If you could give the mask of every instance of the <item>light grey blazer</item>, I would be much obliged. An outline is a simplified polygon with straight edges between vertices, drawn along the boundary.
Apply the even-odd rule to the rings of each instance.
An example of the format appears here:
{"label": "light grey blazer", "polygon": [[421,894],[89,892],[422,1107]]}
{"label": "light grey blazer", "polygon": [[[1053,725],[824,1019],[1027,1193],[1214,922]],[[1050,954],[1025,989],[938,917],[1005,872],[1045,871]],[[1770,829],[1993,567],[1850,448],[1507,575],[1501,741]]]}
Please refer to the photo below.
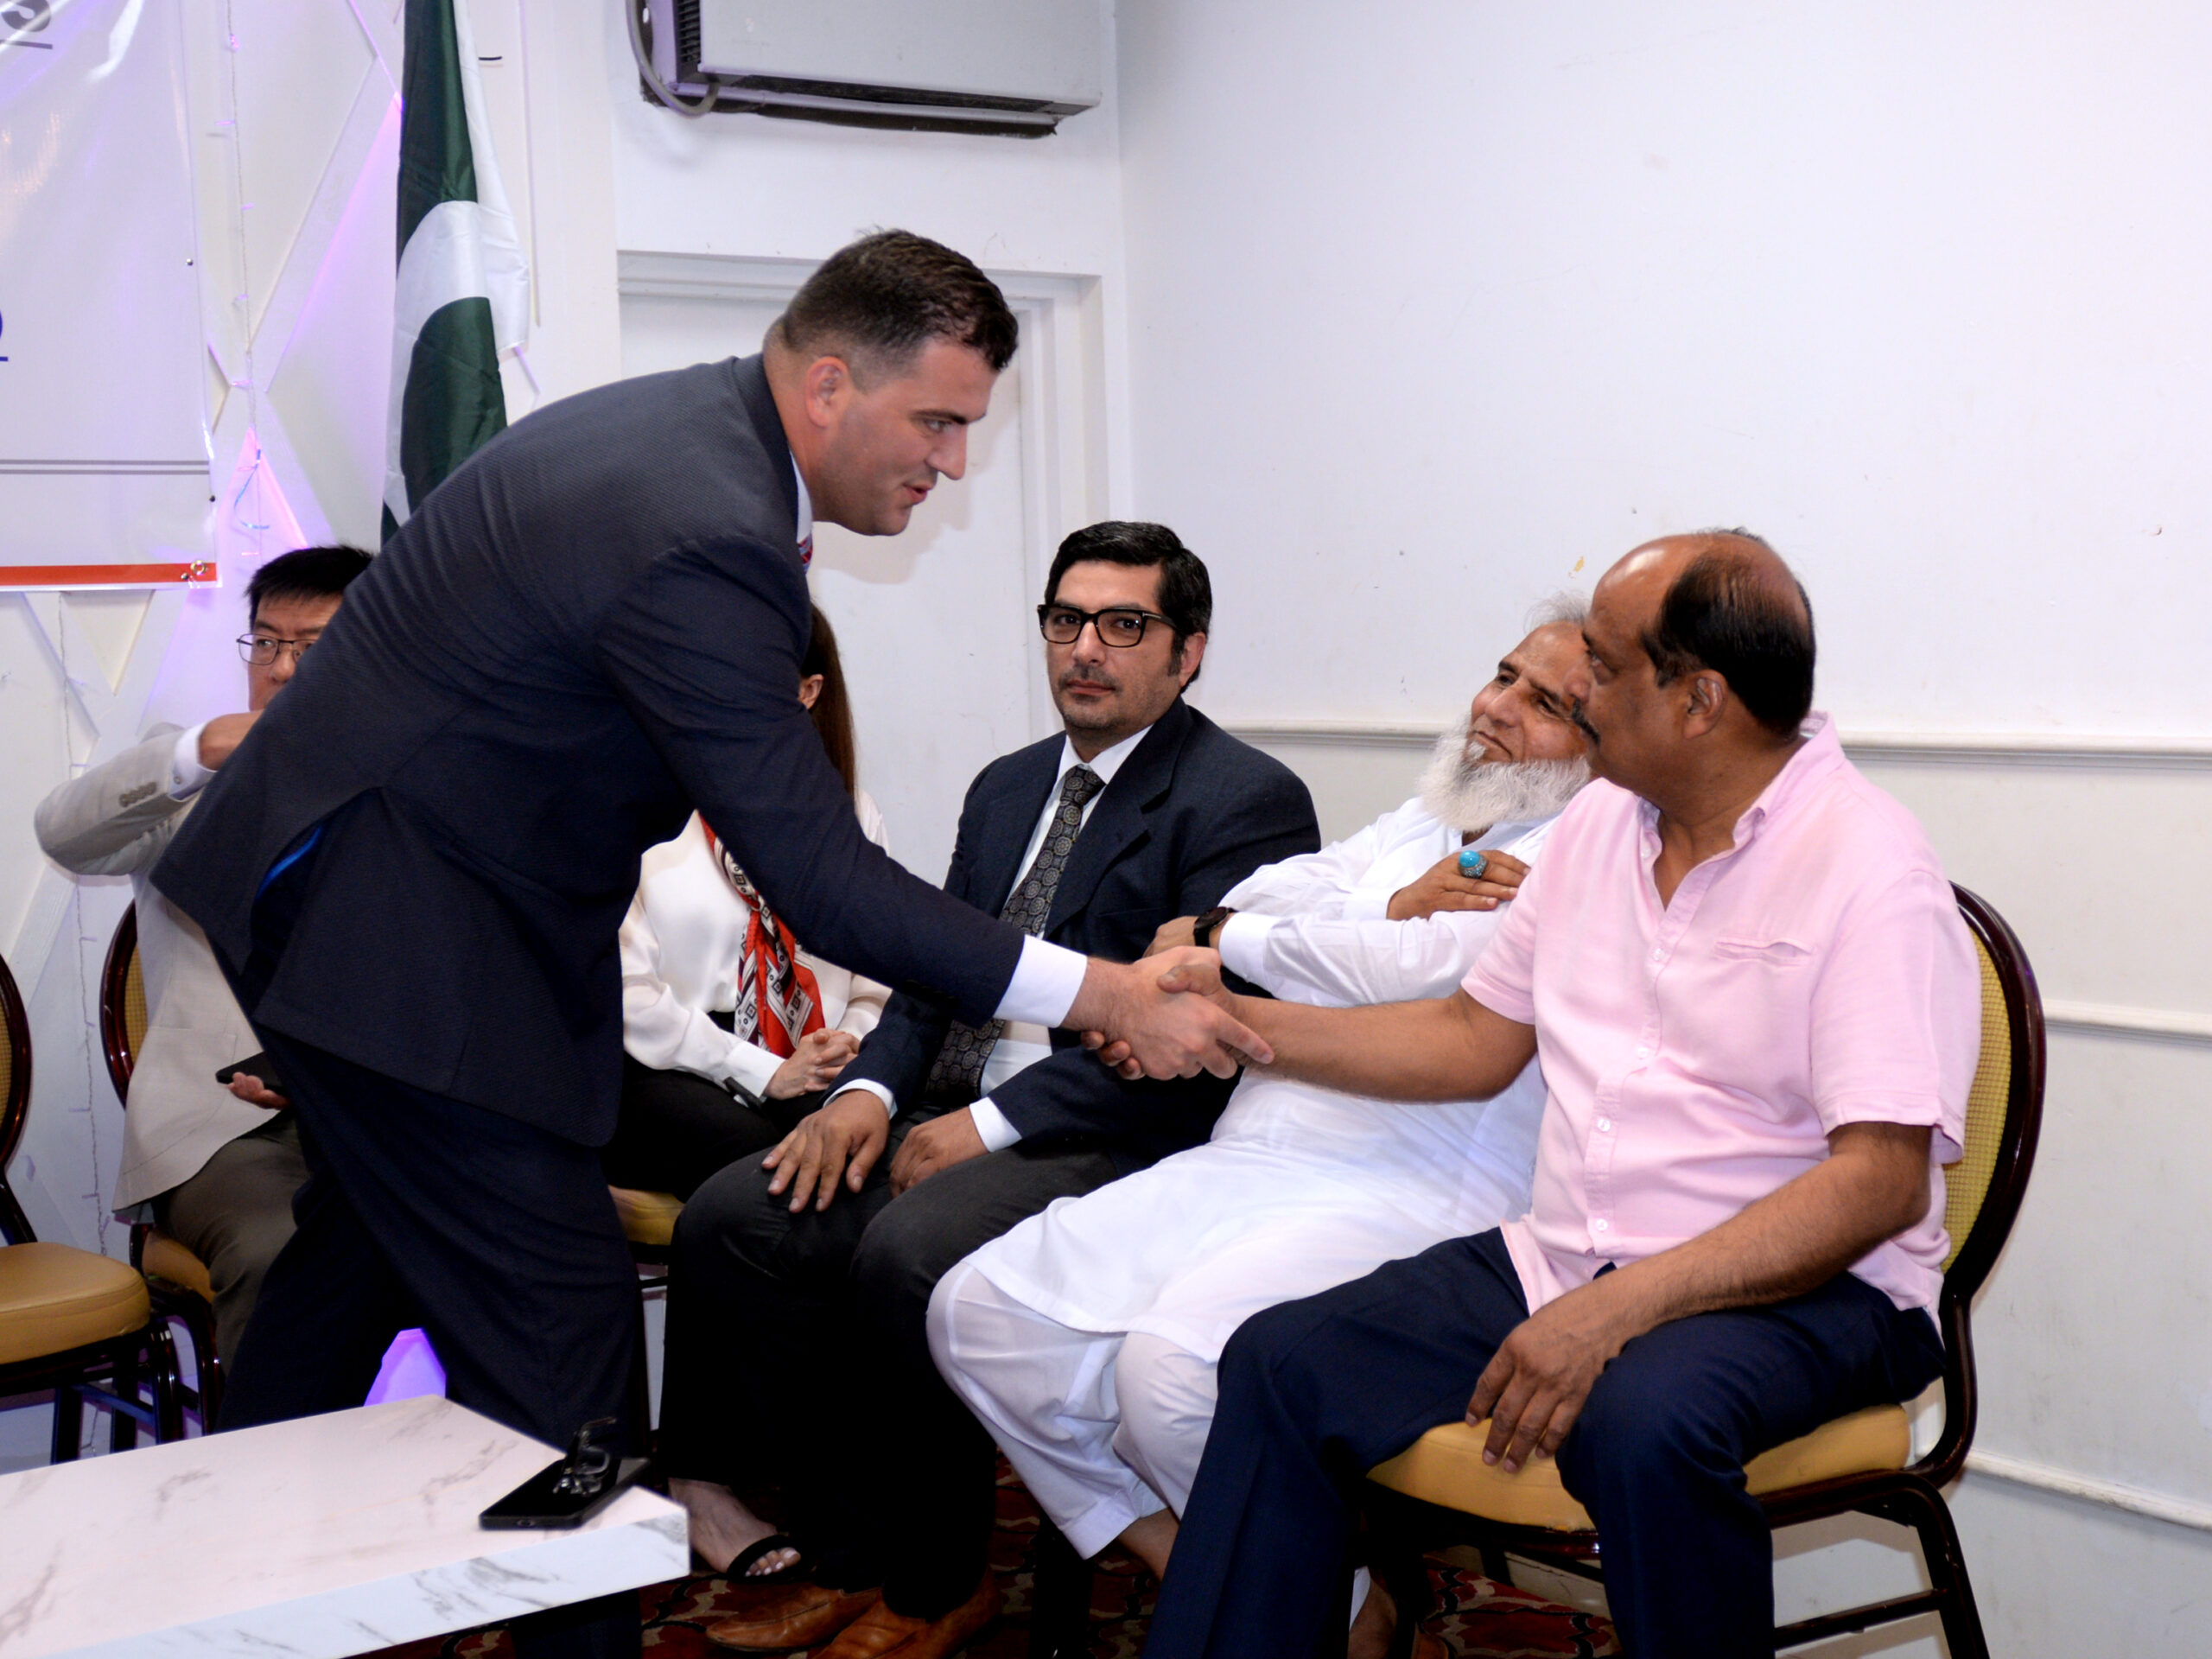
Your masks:
{"label": "light grey blazer", "polygon": [[238,1099],[213,1080],[217,1070],[258,1052],[260,1045],[225,980],[200,929],[145,880],[192,804],[170,798],[173,758],[181,728],[157,725],[137,746],[54,790],[37,807],[34,823],[40,845],[57,862],[77,874],[131,875],[149,1021],[130,1084],[124,1151],[112,1203],[123,1213],[189,1179],[227,1141],[270,1122],[270,1113]]}

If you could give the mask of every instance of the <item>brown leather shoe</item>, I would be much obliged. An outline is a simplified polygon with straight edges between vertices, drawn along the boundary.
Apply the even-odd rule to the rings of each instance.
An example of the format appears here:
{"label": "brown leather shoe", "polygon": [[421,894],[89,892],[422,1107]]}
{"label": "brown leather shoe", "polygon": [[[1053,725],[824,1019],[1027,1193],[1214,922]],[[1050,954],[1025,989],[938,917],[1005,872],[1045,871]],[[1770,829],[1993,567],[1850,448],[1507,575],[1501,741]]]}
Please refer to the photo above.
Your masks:
{"label": "brown leather shoe", "polygon": [[704,1630],[709,1643],[742,1651],[776,1651],[814,1646],[836,1635],[880,1601],[880,1592],[873,1588],[849,1592],[811,1583],[769,1585],[746,1597],[743,1611],[715,1620]]}
{"label": "brown leather shoe", "polygon": [[932,1622],[897,1614],[880,1600],[850,1624],[815,1659],[945,1659],[963,1647],[998,1615],[1001,1599],[995,1575],[987,1570],[974,1593],[963,1605]]}

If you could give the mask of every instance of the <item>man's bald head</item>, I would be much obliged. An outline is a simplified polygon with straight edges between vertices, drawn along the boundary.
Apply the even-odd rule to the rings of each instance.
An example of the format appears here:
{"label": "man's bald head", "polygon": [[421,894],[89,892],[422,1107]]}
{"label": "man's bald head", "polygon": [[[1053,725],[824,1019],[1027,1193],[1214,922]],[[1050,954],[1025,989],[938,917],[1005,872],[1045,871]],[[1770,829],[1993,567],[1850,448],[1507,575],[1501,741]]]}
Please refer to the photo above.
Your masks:
{"label": "man's bald head", "polygon": [[1639,642],[1662,686],[1702,668],[1718,674],[1761,728],[1779,741],[1794,739],[1811,708],[1816,644],[1809,599],[1784,561],[1765,540],[1743,529],[1705,531],[1657,539],[1637,548],[1607,572],[1599,589],[1640,613]]}

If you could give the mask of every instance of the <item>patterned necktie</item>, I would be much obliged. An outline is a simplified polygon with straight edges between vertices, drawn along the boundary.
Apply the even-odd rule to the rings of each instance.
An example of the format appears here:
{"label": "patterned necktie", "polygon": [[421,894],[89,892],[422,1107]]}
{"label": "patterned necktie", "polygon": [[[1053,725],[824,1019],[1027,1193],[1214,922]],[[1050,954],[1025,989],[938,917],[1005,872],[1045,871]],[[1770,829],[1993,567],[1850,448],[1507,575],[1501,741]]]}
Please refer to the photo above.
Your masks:
{"label": "patterned necktie", "polygon": [[[1044,932],[1058,886],[1082,825],[1084,807],[1105,785],[1089,767],[1079,765],[1064,775],[1057,809],[1033,863],[1009,897],[1001,917],[1037,937]],[[978,1027],[957,1020],[951,1025],[932,1068],[925,1092],[932,1097],[947,1097],[957,1104],[971,1103],[978,1097],[980,1081],[987,1059],[1003,1033],[1005,1021],[995,1019]]]}

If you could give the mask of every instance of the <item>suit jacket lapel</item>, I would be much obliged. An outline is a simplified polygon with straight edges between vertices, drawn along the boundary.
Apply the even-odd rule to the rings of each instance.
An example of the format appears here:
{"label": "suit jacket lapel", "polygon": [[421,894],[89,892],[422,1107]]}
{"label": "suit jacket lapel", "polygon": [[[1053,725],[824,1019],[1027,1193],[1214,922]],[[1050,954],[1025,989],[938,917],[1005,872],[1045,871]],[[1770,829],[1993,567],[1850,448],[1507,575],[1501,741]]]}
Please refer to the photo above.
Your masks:
{"label": "suit jacket lapel", "polygon": [[1192,719],[1186,705],[1179,698],[1149,731],[1097,800],[1077,839],[1058,888],[1046,933],[1049,938],[1086,907],[1100,880],[1112,866],[1149,835],[1148,815],[1167,794]]}
{"label": "suit jacket lapel", "polygon": [[990,801],[981,803],[973,868],[974,889],[970,901],[993,916],[1000,914],[1021,874],[1020,861],[1057,779],[1065,737],[1057,737],[1012,756]]}

